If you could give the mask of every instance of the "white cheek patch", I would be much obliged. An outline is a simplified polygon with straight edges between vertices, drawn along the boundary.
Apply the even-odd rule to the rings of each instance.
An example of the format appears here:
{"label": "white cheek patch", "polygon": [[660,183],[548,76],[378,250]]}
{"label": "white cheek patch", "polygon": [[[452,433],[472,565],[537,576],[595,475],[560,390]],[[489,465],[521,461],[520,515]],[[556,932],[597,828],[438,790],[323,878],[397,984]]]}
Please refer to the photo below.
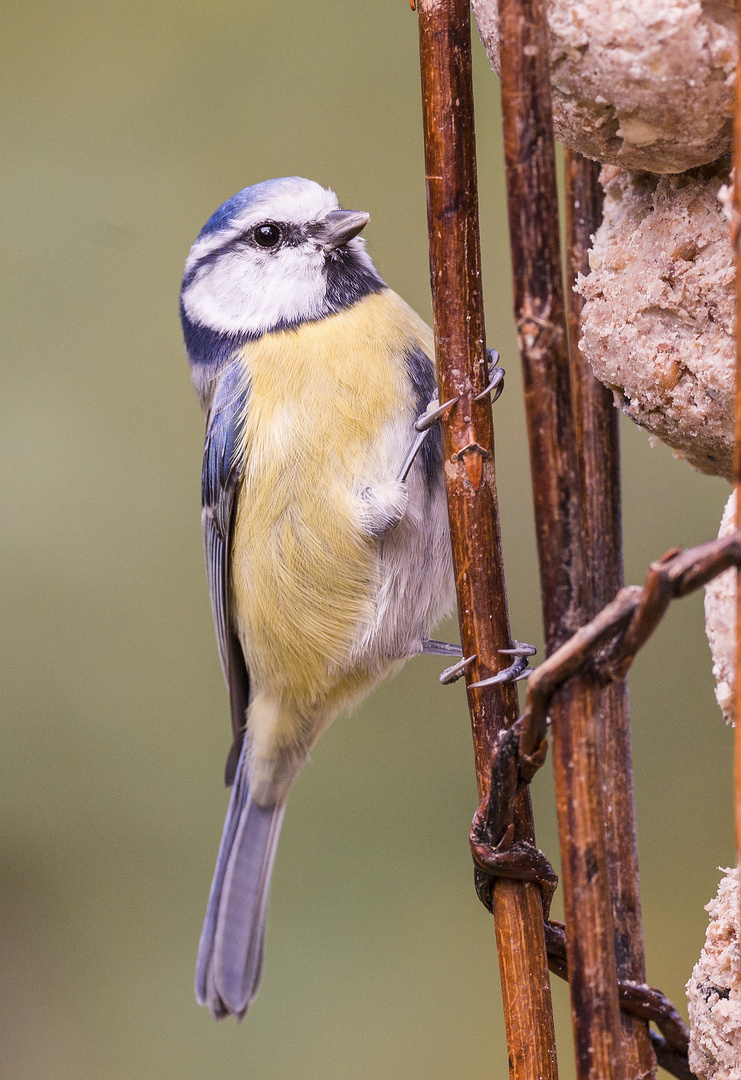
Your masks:
{"label": "white cheek patch", "polygon": [[182,296],[186,313],[192,321],[223,333],[256,336],[282,325],[319,317],[325,297],[324,253],[320,250],[307,250],[306,244],[294,248],[286,247],[274,253],[261,254],[236,251],[203,266]]}

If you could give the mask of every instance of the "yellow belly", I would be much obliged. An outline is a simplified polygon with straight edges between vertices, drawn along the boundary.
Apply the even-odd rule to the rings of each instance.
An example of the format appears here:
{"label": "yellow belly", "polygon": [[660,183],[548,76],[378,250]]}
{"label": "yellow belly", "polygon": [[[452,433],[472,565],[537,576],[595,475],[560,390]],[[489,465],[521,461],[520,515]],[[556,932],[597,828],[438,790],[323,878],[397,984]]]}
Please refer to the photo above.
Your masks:
{"label": "yellow belly", "polygon": [[399,442],[399,414],[410,437],[415,405],[404,357],[411,344],[432,349],[430,330],[398,296],[388,290],[363,299],[348,310],[292,331],[272,333],[244,347],[243,360],[250,395],[244,433],[245,470],[238,499],[231,558],[232,610],[256,689],[289,697],[308,708],[362,682],[362,666],[348,657],[361,628],[373,617],[377,542],[363,533],[359,503],[364,487],[392,477],[399,461],[389,461],[390,447]]}

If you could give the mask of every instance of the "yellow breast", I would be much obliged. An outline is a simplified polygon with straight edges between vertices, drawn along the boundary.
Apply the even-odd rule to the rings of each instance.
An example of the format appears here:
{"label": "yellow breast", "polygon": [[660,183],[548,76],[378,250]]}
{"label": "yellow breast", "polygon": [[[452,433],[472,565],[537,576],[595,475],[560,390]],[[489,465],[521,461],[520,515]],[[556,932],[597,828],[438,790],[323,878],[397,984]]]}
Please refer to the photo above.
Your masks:
{"label": "yellow breast", "polygon": [[242,357],[250,397],[244,431],[245,470],[238,500],[231,559],[232,602],[239,634],[256,687],[287,694],[308,705],[327,696],[348,673],[348,650],[364,622],[372,617],[376,565],[373,540],[364,535],[357,506],[363,489],[375,481],[391,478],[399,463],[388,460],[392,428],[398,433],[400,415],[410,435],[416,405],[404,358],[412,344],[432,352],[431,332],[413,311],[394,293],[386,289],[333,316],[286,331],[269,334],[245,346]]}

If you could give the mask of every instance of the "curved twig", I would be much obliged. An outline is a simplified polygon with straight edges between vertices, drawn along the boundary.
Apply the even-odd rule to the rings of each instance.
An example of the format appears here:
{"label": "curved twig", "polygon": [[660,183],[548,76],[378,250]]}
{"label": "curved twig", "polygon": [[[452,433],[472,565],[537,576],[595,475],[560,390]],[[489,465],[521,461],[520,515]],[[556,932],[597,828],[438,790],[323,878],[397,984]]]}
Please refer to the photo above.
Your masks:
{"label": "curved twig", "polygon": [[524,712],[519,721],[519,749],[522,757],[530,757],[539,747],[546,735],[548,723],[548,708],[555,693],[572,676],[590,665],[605,683],[622,677],[663,616],[672,599],[688,595],[728,568],[741,565],[741,531],[728,536],[713,540],[684,551],[672,550],[650,566],[644,587],[629,586],[621,589],[613,601],[534,670],[528,681]]}

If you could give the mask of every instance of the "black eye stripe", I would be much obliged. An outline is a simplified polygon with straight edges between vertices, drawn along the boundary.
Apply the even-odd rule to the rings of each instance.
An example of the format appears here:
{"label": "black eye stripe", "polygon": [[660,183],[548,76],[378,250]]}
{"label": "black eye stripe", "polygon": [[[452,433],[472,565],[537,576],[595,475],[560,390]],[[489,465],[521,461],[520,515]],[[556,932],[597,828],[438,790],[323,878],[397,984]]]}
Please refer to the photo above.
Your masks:
{"label": "black eye stripe", "polygon": [[[187,288],[205,266],[218,262],[221,257],[244,248],[245,245],[259,247],[254,241],[254,230],[261,225],[277,225],[282,234],[282,241],[278,247],[298,247],[313,235],[311,226],[305,226],[294,223],[264,221],[227,240],[221,245],[197,260],[184,276],[183,281],[183,288]],[[261,251],[269,252],[271,248],[261,247]]]}

